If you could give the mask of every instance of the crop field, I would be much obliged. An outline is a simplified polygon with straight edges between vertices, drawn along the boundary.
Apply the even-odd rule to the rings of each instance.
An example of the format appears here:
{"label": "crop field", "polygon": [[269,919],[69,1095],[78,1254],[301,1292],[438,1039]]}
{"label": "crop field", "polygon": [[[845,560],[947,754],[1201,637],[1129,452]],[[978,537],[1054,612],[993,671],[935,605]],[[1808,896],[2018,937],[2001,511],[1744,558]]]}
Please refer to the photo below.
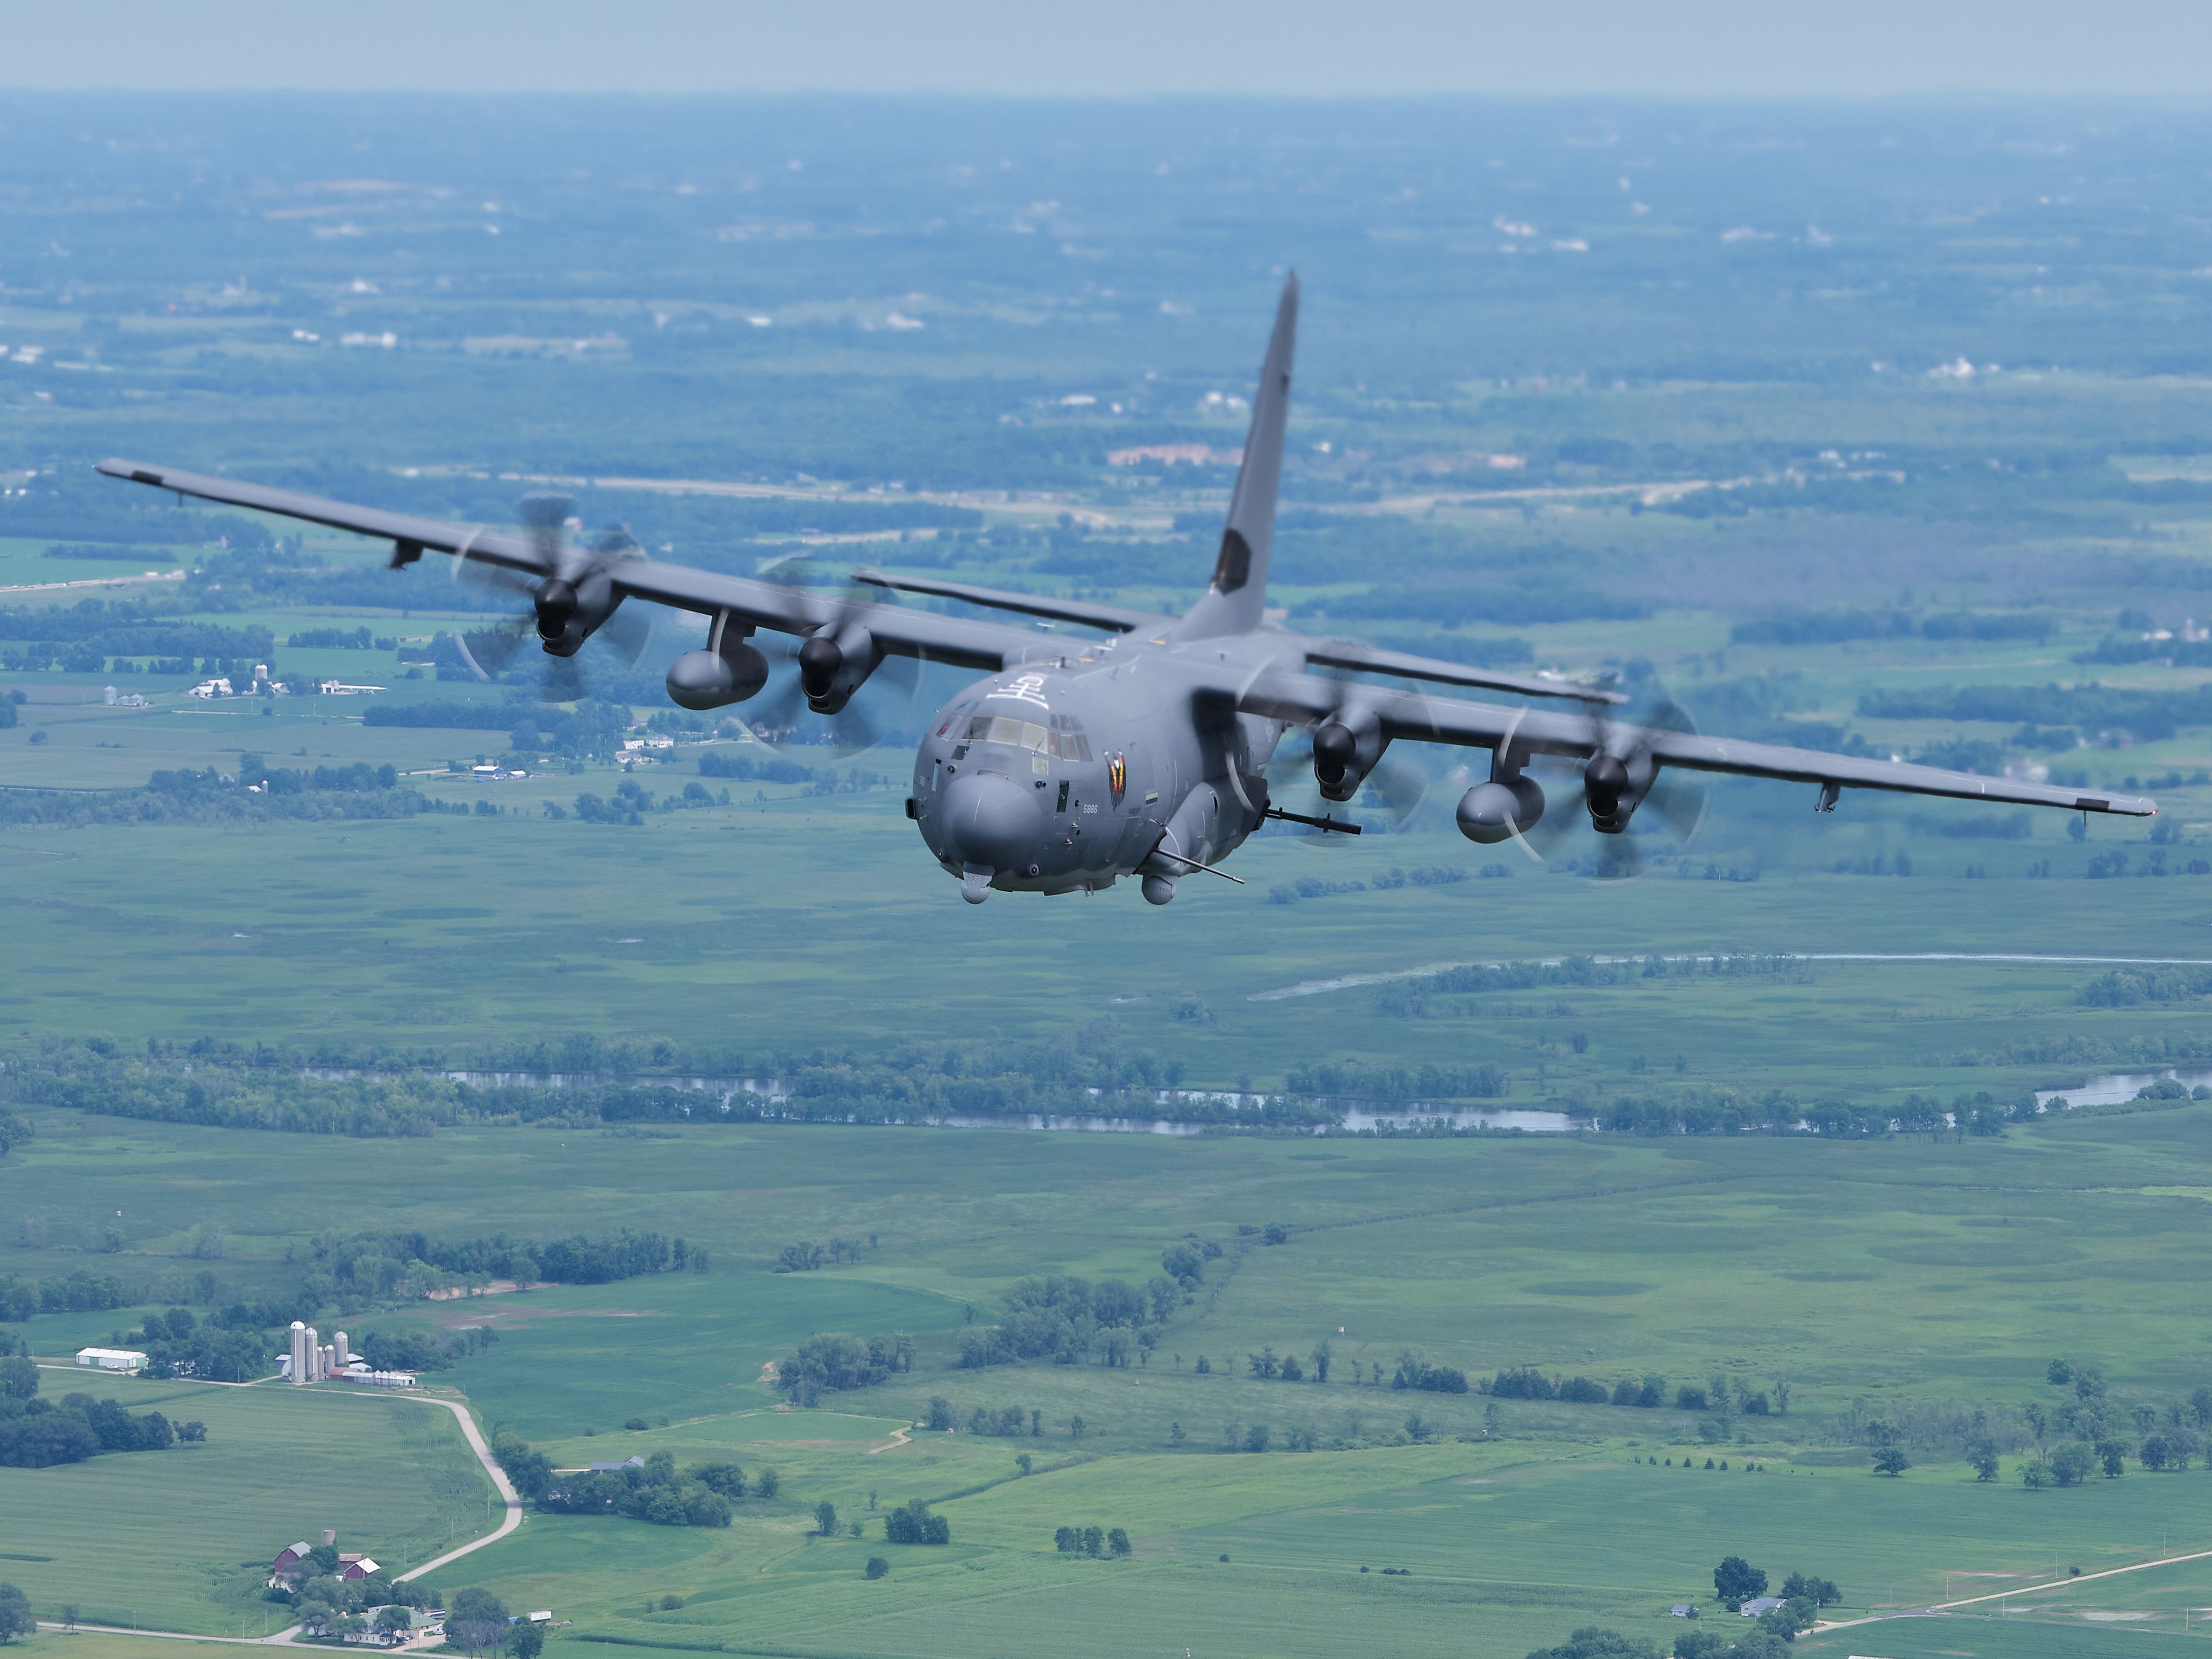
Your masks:
{"label": "crop field", "polygon": [[42,1374],[46,1395],[81,1389],[129,1407],[207,1424],[206,1443],[38,1469],[0,1468],[0,1577],[21,1587],[42,1618],[73,1602],[85,1621],[221,1635],[263,1634],[274,1610],[259,1598],[270,1561],[289,1543],[335,1527],[345,1548],[364,1551],[400,1571],[484,1529],[489,1486],[448,1412],[415,1402],[318,1391],[312,1396],[273,1385],[243,1388],[80,1376],[71,1368]]}
{"label": "crop field", "polygon": [[[1058,1655],[1521,1656],[1597,1623],[1667,1645],[1723,1554],[1837,1581],[1849,1627],[1799,1641],[1811,1659],[2087,1659],[2182,1653],[2212,1604],[2212,1560],[2096,1575],[2210,1549],[2212,1099],[2128,1097],[2159,1073],[2212,1073],[2212,457],[2200,191],[2169,161],[2212,142],[2201,112],[2055,109],[1358,108],[1065,109],[688,105],[680,134],[643,107],[491,119],[459,106],[79,100],[70,117],[0,99],[0,1284],[27,1316],[0,1335],[52,1362],[167,1310],[426,1340],[425,1384],[570,1468],[640,1455],[778,1472],[722,1528],[544,1512],[436,1577],[557,1613],[553,1659],[623,1647],[864,1659]],[[495,526],[542,488],[657,556],[748,574],[792,556],[1179,611],[1211,569],[1261,328],[1291,264],[1307,306],[1269,600],[1291,629],[1525,672],[1605,676],[1709,733],[2152,794],[2148,823],[1850,793],[1822,815],[1808,787],[1713,783],[1693,839],[1638,816],[1639,878],[1462,840],[1451,808],[1486,757],[1395,745],[1427,790],[1404,823],[1370,794],[1354,843],[1263,835],[1159,910],[1133,891],[965,906],[902,813],[914,733],[965,676],[933,665],[869,750],[788,745],[667,705],[660,676],[699,624],[665,621],[634,665],[590,647],[580,687],[528,655],[479,684],[451,639],[492,617],[442,558],[388,571],[388,545],[184,503],[91,472],[121,454]],[[445,1410],[382,1395],[80,1376],[46,1369],[45,1398],[82,1386],[209,1426],[206,1444],[0,1473],[0,1576],[52,1615],[234,1638],[278,1622],[259,1564],[320,1527],[403,1569],[489,1526],[492,1490]],[[433,1301],[362,1289],[335,1261],[623,1233],[683,1240],[691,1269]],[[1152,1280],[1175,1245],[1218,1249],[1152,1307],[1130,1361],[960,1364],[1027,1279]],[[1206,1132],[1189,1120],[1256,1091],[1304,1109],[1668,1114],[1666,1133]],[[401,1127],[271,1115],[299,1133],[183,1121],[226,1088],[381,1088],[393,1072],[462,1106]],[[771,1370],[813,1334],[910,1338],[913,1367],[799,1408]],[[921,1127],[1010,1083],[1168,1134]],[[1651,1407],[1534,1397],[1519,1367],[1599,1386],[1663,1377]],[[41,1633],[40,1659],[157,1659],[151,1639]],[[951,1523],[949,1546],[890,1545],[884,1516],[917,1498]],[[2123,1471],[2035,1489],[2060,1446],[2096,1439]],[[1060,1552],[1060,1526],[1126,1529],[1127,1559]],[[266,662],[285,696],[186,696]],[[894,1125],[854,1083],[920,1077]],[[559,1088],[481,1086],[515,1068],[577,1072]],[[796,1091],[780,1122],[728,1077]],[[2191,1448],[2186,1471],[2148,1468],[2155,1434]],[[2108,1073],[2104,1103],[2033,1113]],[[1721,1133],[1717,1101],[1771,1132]]]}

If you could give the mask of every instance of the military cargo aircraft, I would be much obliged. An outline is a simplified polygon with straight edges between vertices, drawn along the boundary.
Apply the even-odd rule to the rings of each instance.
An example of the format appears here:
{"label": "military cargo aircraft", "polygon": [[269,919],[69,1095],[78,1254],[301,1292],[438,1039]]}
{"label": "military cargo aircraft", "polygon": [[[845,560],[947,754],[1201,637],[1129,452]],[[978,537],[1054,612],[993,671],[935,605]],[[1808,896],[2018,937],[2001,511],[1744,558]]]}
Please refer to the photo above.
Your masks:
{"label": "military cargo aircraft", "polygon": [[[1699,735],[1673,713],[1630,724],[1603,712],[1627,700],[1610,686],[1499,672],[1290,631],[1264,612],[1287,417],[1299,291],[1294,275],[1283,290],[1252,408],[1251,427],[1209,585],[1181,616],[908,576],[854,572],[857,582],[1087,629],[1092,638],[749,578],[653,561],[621,537],[571,546],[556,503],[521,534],[438,521],[143,463],[112,459],[99,470],[118,478],[391,541],[395,569],[436,550],[526,599],[529,629],[549,655],[570,658],[596,633],[639,629],[632,603],[677,607],[708,619],[707,644],[678,657],[666,675],[671,700],[693,711],[741,704],[763,694],[774,672],[758,632],[795,638],[788,703],[836,719],[887,662],[919,659],[984,673],[930,718],[905,807],[928,851],[973,903],[999,891],[1097,891],[1134,875],[1147,901],[1165,905],[1191,874],[1226,875],[1222,861],[1271,819],[1322,839],[1359,833],[1352,818],[1288,810],[1270,794],[1288,733],[1324,804],[1349,804],[1388,779],[1386,750],[1397,743],[1488,750],[1487,776],[1467,787],[1455,809],[1459,828],[1474,842],[1533,848],[1548,817],[1618,838],[1643,809],[1695,820],[1696,798],[1668,793],[1674,775],[1733,774],[1813,786],[1815,811],[1833,811],[1843,789],[1863,788],[2141,817],[2156,811],[2147,799]],[[1565,708],[1496,703],[1375,683],[1379,678],[1511,694]],[[1565,767],[1554,803],[1530,771]]]}

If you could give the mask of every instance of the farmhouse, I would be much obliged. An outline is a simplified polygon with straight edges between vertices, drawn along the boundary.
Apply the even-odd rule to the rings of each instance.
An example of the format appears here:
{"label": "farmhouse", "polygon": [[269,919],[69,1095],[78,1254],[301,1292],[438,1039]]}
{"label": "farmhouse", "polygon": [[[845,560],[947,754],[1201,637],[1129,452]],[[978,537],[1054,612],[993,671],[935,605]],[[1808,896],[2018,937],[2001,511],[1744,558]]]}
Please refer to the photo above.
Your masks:
{"label": "farmhouse", "polygon": [[1751,1599],[1743,1602],[1740,1609],[1740,1616],[1746,1618],[1755,1618],[1783,1607],[1784,1603],[1784,1597],[1770,1595]]}

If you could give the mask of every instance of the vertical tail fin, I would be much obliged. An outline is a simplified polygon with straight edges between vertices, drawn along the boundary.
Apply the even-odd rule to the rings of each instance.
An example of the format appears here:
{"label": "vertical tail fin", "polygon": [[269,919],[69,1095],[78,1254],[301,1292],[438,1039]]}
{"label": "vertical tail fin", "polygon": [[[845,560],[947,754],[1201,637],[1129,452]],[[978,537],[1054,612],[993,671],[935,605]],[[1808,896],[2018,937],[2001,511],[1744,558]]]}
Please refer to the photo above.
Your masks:
{"label": "vertical tail fin", "polygon": [[1252,420],[1212,580],[1206,592],[1174,629],[1176,638],[1207,638],[1251,631],[1261,623],[1284,450],[1299,296],[1298,279],[1293,272],[1284,287],[1254,403]]}

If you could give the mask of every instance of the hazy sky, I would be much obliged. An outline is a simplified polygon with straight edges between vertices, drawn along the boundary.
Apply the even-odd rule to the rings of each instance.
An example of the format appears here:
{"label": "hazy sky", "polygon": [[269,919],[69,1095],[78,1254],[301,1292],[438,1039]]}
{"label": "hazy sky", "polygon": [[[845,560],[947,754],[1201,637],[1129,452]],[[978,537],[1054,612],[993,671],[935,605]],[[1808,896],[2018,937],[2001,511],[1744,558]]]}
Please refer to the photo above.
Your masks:
{"label": "hazy sky", "polygon": [[1976,92],[2164,95],[2212,94],[2212,3],[2199,0],[0,0],[0,85],[24,88],[388,89],[678,93],[838,91],[1108,94],[1197,92],[1383,94],[1455,92],[1683,95],[1843,95]]}

